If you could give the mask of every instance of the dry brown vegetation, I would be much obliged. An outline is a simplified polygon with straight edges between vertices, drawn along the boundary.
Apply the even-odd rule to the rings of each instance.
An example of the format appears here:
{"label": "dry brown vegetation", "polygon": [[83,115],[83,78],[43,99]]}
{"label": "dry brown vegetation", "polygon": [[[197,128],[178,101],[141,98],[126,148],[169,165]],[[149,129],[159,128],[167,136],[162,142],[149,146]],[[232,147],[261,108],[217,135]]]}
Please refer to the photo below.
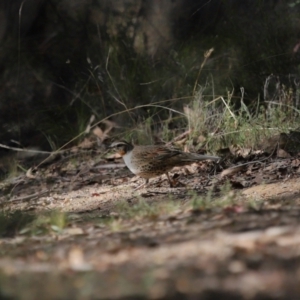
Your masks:
{"label": "dry brown vegetation", "polygon": [[[281,143],[274,137],[272,155],[262,150],[249,154],[249,149],[228,152],[219,164],[205,162],[173,170],[172,176],[179,179],[185,186],[170,189],[165,177],[153,179],[151,185],[139,191],[134,191],[140,180],[131,174],[117,156],[99,150],[83,154],[74,148],[71,152],[75,157],[40,166],[38,170],[4,181],[1,187],[1,198],[2,212],[0,217],[1,247],[0,269],[2,274],[0,280],[2,297],[25,299],[41,298],[46,299],[62,298],[87,299],[125,299],[140,298],[167,299],[191,299],[200,297],[206,299],[294,299],[298,293],[299,219],[300,213],[299,178],[300,159],[287,153],[286,143]],[[236,160],[239,168],[229,166]]]}

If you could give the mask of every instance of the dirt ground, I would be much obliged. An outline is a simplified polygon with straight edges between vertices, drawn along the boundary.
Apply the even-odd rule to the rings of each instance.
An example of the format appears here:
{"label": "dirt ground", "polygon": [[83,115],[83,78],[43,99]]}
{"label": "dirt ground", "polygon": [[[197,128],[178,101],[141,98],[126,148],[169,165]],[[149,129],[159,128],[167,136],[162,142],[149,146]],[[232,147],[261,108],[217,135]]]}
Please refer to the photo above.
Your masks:
{"label": "dirt ground", "polygon": [[228,299],[300,299],[300,183],[297,163],[294,158],[282,161],[270,161],[256,169],[252,166],[228,178],[223,178],[212,163],[191,166],[185,169],[174,169],[173,178],[178,176],[181,183],[177,188],[169,188],[165,177],[153,179],[150,185],[140,190],[133,190],[141,181],[128,172],[122,163],[104,162],[93,168],[73,166],[48,167],[46,171],[31,177],[21,176],[8,180],[1,185],[1,202],[3,211],[13,213],[20,212],[35,216],[53,212],[65,212],[67,220],[64,226],[60,229],[50,224],[50,230],[42,233],[30,231],[29,222],[16,230],[6,229],[0,240],[0,295],[2,299]]}

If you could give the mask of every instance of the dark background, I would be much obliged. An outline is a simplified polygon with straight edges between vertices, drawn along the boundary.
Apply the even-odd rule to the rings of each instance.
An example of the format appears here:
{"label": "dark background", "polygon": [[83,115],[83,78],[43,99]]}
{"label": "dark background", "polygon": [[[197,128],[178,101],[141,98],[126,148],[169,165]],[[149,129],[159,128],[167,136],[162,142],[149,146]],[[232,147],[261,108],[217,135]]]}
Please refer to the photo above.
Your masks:
{"label": "dark background", "polygon": [[[214,48],[201,73],[198,83],[204,86],[208,77],[213,78],[215,94],[223,95],[233,90],[238,105],[241,87],[245,88],[245,102],[250,105],[266,97],[264,86],[267,78],[272,79],[274,84],[280,82],[294,89],[298,87],[299,52],[300,42],[299,3],[295,0],[284,1],[276,0],[225,0],[133,0],[115,1],[93,0],[33,0],[21,1],[1,0],[0,8],[0,143],[9,144],[14,140],[25,146],[36,146],[48,150],[53,142],[57,147],[83,131],[92,113],[99,120],[119,111],[139,105],[153,103],[164,99],[191,96],[205,52]],[[120,125],[130,127],[133,122],[140,122],[149,116],[149,108],[132,111],[132,118],[120,116],[114,119]],[[167,104],[181,110],[185,101]],[[268,97],[273,97],[271,92]]]}

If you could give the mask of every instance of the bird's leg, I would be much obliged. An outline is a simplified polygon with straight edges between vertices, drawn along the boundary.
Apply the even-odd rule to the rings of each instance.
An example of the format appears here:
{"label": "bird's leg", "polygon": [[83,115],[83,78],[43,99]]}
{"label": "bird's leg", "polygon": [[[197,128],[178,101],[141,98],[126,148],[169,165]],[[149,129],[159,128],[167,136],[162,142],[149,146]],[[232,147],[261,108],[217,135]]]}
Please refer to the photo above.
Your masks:
{"label": "bird's leg", "polygon": [[144,183],[140,185],[136,188],[133,190],[135,191],[141,188],[149,183],[149,179],[145,179],[145,182]]}
{"label": "bird's leg", "polygon": [[165,173],[168,179],[170,186],[170,187],[174,187],[174,182],[171,180],[169,175],[167,171],[166,173]]}
{"label": "bird's leg", "polygon": [[169,174],[168,173],[167,171],[166,173],[165,173],[167,177],[170,184],[170,187],[175,187],[179,185],[183,186],[187,186],[181,182],[177,180],[176,179],[172,181],[170,178]]}

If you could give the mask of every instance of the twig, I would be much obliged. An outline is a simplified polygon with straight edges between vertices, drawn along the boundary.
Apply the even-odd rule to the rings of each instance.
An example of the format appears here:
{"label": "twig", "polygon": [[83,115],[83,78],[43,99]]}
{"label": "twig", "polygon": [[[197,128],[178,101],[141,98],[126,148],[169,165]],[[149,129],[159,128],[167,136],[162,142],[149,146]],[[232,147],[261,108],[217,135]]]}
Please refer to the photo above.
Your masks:
{"label": "twig", "polygon": [[0,144],[0,148],[3,148],[16,151],[23,152],[39,153],[47,154],[51,154],[53,152],[46,151],[36,150],[28,149],[24,149],[20,148],[12,147],[2,144]]}
{"label": "twig", "polygon": [[226,102],[222,96],[221,99],[225,105],[227,109],[231,115],[234,119],[235,120],[235,124],[237,127],[238,122],[234,114],[231,110],[229,106]]}
{"label": "twig", "polygon": [[17,202],[27,200],[31,200],[32,198],[36,198],[46,194],[50,192],[50,190],[46,190],[48,191],[40,192],[33,194],[17,198],[13,199],[10,199],[9,202]]}
{"label": "twig", "polygon": [[245,167],[245,166],[257,163],[260,163],[271,158],[275,151],[275,148],[272,153],[267,157],[260,160],[253,161],[238,165],[227,169],[223,171],[220,175],[221,179],[222,178],[225,176],[230,174],[230,175],[235,173],[235,170],[233,169],[237,169],[238,171]]}
{"label": "twig", "polygon": [[214,50],[214,48],[212,48],[207,51],[206,51],[204,55],[204,59],[200,67],[197,77],[194,87],[193,92],[193,96],[195,95],[196,87],[197,89],[198,82],[201,72],[203,68],[206,63],[207,60],[210,56]]}
{"label": "twig", "polygon": [[182,139],[189,135],[191,132],[191,130],[188,130],[183,133],[174,138],[174,139],[166,144],[167,146],[172,144],[173,143]]}
{"label": "twig", "polygon": [[[114,113],[102,119],[91,126],[91,129],[95,127],[101,123],[111,118],[124,113],[127,112],[146,107],[157,107],[169,110],[175,112],[184,116],[186,116],[185,114],[167,107],[155,104],[160,103],[168,102],[176,100],[187,99],[192,98],[190,97],[180,97],[180,98],[165,100],[156,102],[152,104],[143,105],[139,105],[133,108],[129,108],[128,110],[124,110],[119,112]],[[84,134],[85,134],[85,131],[83,131],[72,139],[66,143],[57,150],[50,153],[53,154],[60,153],[63,148],[64,148],[71,143],[76,140]],[[35,167],[37,168],[45,162],[45,160]]]}
{"label": "twig", "polygon": [[90,168],[90,170],[106,169],[117,168],[122,168],[126,167],[126,165],[122,163],[123,164],[108,164],[102,165],[95,167]]}
{"label": "twig", "polygon": [[[115,90],[119,96],[120,99],[121,97],[120,93],[119,93],[116,85],[108,69],[109,58],[110,56],[111,48],[109,48],[109,49],[106,61],[106,66],[105,64],[106,71],[110,79]],[[128,111],[128,114],[130,118],[134,121],[132,117],[129,113],[129,110],[125,102],[123,102],[116,97],[114,96],[110,93],[113,98]]]}

